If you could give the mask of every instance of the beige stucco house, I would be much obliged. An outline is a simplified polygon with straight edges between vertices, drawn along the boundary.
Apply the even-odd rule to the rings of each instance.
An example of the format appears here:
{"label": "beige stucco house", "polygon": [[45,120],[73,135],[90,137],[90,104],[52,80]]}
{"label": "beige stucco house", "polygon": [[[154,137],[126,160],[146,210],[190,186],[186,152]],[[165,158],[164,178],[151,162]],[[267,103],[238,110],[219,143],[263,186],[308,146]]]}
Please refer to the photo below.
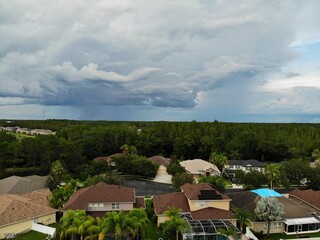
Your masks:
{"label": "beige stucco house", "polygon": [[196,183],[198,181],[201,176],[220,176],[221,174],[220,170],[213,164],[207,161],[200,159],[194,159],[192,160],[188,160],[180,162],[180,165],[184,168],[186,173],[192,175]]}
{"label": "beige stucco house", "polygon": [[48,198],[51,194],[47,188],[42,190],[36,191],[20,195],[10,194],[4,194],[0,196],[0,239],[4,239],[7,234],[17,234],[30,231],[32,227],[32,223],[40,223],[44,225],[48,225],[56,222],[56,212],[59,211],[48,206]]}
{"label": "beige stucco house", "polygon": [[[166,216],[165,211],[171,208],[176,208],[181,209],[180,217],[189,223],[191,227],[191,230],[183,234],[183,239],[193,239],[193,235],[202,236],[217,235],[218,226],[223,227],[231,227],[239,231],[239,230],[235,228],[237,220],[232,218],[232,213],[230,210],[230,198],[216,190],[206,183],[198,184],[190,184],[188,183],[181,186],[181,192],[164,194],[153,197],[154,207],[155,213],[157,217],[157,222],[158,226],[168,220],[168,216]],[[206,229],[210,230],[210,232],[206,232]],[[198,231],[201,229],[202,233]]]}

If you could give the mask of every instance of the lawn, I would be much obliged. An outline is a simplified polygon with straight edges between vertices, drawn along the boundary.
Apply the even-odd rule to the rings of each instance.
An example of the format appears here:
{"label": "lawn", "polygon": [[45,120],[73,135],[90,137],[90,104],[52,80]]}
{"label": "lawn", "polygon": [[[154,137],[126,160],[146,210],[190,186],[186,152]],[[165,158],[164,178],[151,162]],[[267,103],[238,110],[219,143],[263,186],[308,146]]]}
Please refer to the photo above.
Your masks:
{"label": "lawn", "polygon": [[18,240],[45,240],[47,236],[46,234],[41,233],[34,231],[30,231],[30,232],[20,235],[13,239]]}

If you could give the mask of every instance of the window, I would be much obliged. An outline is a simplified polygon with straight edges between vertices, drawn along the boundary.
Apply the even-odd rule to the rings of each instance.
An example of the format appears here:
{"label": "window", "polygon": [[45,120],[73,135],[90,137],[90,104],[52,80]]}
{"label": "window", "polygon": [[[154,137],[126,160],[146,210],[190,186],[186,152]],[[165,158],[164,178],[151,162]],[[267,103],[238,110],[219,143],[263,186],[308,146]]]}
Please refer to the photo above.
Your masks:
{"label": "window", "polygon": [[93,207],[93,205],[94,204],[90,203],[89,202],[88,207]]}
{"label": "window", "polygon": [[119,203],[112,203],[112,209],[119,209],[120,208]]}
{"label": "window", "polygon": [[277,228],[277,230],[281,229],[281,222],[274,222],[274,229],[276,230]]}
{"label": "window", "polygon": [[104,204],[103,203],[99,203],[99,207],[104,207]]}
{"label": "window", "polygon": [[267,221],[264,225],[264,229],[267,230],[268,229],[268,225]]}

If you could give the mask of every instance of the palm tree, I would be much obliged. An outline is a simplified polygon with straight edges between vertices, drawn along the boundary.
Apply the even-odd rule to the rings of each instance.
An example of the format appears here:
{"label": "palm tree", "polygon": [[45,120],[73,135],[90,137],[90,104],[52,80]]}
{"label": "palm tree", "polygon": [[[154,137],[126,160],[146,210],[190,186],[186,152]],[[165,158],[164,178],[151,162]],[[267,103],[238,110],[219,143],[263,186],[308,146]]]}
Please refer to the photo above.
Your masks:
{"label": "palm tree", "polygon": [[129,231],[132,235],[135,240],[136,236],[138,240],[139,237],[139,232],[143,233],[143,231],[150,222],[147,216],[145,209],[141,208],[135,208],[129,212],[128,217],[128,227]]}
{"label": "palm tree", "polygon": [[174,216],[178,217],[180,212],[182,212],[182,209],[173,207],[169,207],[164,213],[165,215],[169,217],[169,218]]}
{"label": "palm tree", "polygon": [[240,226],[241,233],[242,231],[243,233],[243,229],[244,225],[249,225],[250,223],[251,214],[248,210],[239,208],[236,208],[234,214],[234,216],[237,220]]}
{"label": "palm tree", "polygon": [[83,234],[85,234],[89,226],[93,224],[95,220],[91,217],[87,216],[85,211],[83,210],[69,210],[60,220],[59,224],[60,230],[60,239],[64,239],[66,237],[71,236],[71,239],[74,239],[77,234],[80,234],[82,240],[83,238]]}
{"label": "palm tree", "polygon": [[214,152],[213,151],[210,155],[209,160],[212,164],[216,165],[222,173],[223,173],[225,165],[229,164],[228,163],[228,161],[227,157],[221,154],[218,154]]}
{"label": "palm tree", "polygon": [[175,216],[171,216],[170,219],[164,222],[163,232],[165,233],[169,233],[170,232],[175,231],[176,239],[177,240],[179,239],[179,234],[180,232],[182,234],[186,229],[190,229],[191,228],[188,222],[187,222],[183,219],[179,217]]}
{"label": "palm tree", "polygon": [[175,231],[176,239],[177,240],[178,240],[179,236],[179,233],[183,233],[186,229],[190,229],[191,227],[188,222],[187,222],[179,216],[179,214],[182,210],[178,208],[170,207],[172,208],[169,208],[163,213],[169,217],[169,220],[165,221],[163,226],[163,231],[164,233],[168,233],[174,231]]}
{"label": "palm tree", "polygon": [[255,209],[255,213],[260,220],[267,222],[267,237],[269,238],[270,235],[270,231],[271,221],[279,221],[283,219],[284,212],[284,208],[283,205],[277,198],[273,197],[264,197],[259,200],[257,204]]}
{"label": "palm tree", "polygon": [[124,231],[128,230],[128,217],[124,210],[119,211],[121,212],[107,212],[105,217],[102,221],[101,226],[102,230],[100,234],[99,233],[99,238],[103,239],[105,234],[111,232],[115,233],[116,239],[121,239],[122,235]]}
{"label": "palm tree", "polygon": [[274,186],[274,182],[279,179],[280,175],[280,165],[276,164],[267,164],[265,167],[265,174],[270,182],[270,187],[272,190]]}
{"label": "palm tree", "polygon": [[229,228],[221,228],[217,229],[218,234],[222,235],[226,237],[228,238],[226,239],[231,239],[229,238],[233,239],[238,236],[238,232],[233,228],[231,227],[227,227]]}

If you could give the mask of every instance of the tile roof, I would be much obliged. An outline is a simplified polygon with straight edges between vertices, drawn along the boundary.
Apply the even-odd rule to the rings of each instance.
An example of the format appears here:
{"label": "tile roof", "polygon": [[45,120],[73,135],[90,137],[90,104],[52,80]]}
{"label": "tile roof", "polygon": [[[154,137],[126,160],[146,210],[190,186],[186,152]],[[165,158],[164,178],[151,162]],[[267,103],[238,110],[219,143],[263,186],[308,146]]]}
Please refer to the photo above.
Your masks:
{"label": "tile roof", "polygon": [[156,215],[159,215],[164,213],[168,208],[173,207],[182,209],[182,212],[190,212],[190,210],[187,199],[184,193],[182,192],[177,192],[175,193],[171,193],[154,196],[153,199],[154,207]]}
{"label": "tile roof", "polygon": [[121,156],[124,154],[122,153],[117,153],[107,156],[103,156],[97,157],[93,159],[93,162],[98,163],[105,163],[110,164],[112,162],[112,158],[115,157]]}
{"label": "tile roof", "polygon": [[47,187],[46,184],[47,176],[43,176],[31,175],[33,176],[25,177],[13,176],[0,180],[0,195],[3,194],[20,194],[28,192],[37,191],[35,190],[43,189]]}
{"label": "tile roof", "polygon": [[314,206],[319,209],[320,209],[320,191],[315,191],[310,189],[306,190],[295,189],[288,194],[291,195],[292,195]]}
{"label": "tile roof", "polygon": [[[55,212],[58,210],[52,208],[48,206],[48,202],[46,200],[48,196],[47,191],[46,193],[42,192],[36,192],[34,193],[29,193],[28,195],[22,196],[11,194],[5,194],[0,196],[0,226],[6,225],[25,220],[34,218]],[[41,200],[34,201],[38,198],[43,199]]]}
{"label": "tile roof", "polygon": [[193,219],[196,220],[204,220],[221,219],[231,219],[233,214],[231,213],[233,212],[229,211],[212,207],[208,207],[208,208],[201,209],[196,211],[192,211],[191,214]]}
{"label": "tile roof", "polygon": [[216,172],[220,173],[220,170],[213,164],[208,162],[201,159],[194,159],[192,160],[188,160],[180,162],[180,165],[185,168],[185,170],[192,174],[198,174],[202,171],[207,171],[205,170],[211,169],[215,171]]}
{"label": "tile roof", "polygon": [[193,200],[199,200],[199,195],[201,194],[200,190],[215,190],[218,195],[221,195],[222,199],[230,199],[229,197],[221,193],[213,188],[208,184],[207,183],[195,184],[185,183],[187,184],[182,185],[181,188],[183,192],[184,192],[188,199]]}
{"label": "tile roof", "polygon": [[254,167],[262,167],[263,165],[263,163],[259,161],[254,159],[249,159],[251,160],[228,160],[228,165],[236,165],[245,166],[250,165]]}
{"label": "tile roof", "polygon": [[79,209],[85,209],[89,203],[102,203],[119,202],[117,203],[126,202],[130,202],[135,203],[135,192],[134,188],[127,187],[116,185],[111,185],[101,182],[100,183],[81,189],[75,192],[64,206],[63,210],[67,210],[72,209],[74,210]]}

